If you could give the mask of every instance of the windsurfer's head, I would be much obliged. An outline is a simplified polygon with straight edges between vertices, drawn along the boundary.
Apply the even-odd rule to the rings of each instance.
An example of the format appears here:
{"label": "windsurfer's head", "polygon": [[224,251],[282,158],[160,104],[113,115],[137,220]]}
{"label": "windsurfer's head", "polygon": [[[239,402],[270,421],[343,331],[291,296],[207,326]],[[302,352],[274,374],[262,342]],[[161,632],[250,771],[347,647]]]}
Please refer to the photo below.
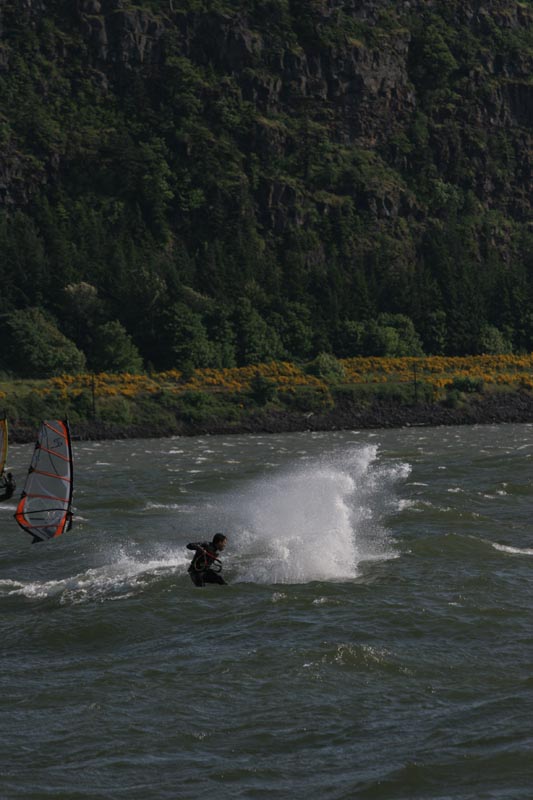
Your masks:
{"label": "windsurfer's head", "polygon": [[216,533],[213,537],[212,543],[213,543],[217,550],[222,550],[225,548],[227,541],[227,537],[222,533]]}

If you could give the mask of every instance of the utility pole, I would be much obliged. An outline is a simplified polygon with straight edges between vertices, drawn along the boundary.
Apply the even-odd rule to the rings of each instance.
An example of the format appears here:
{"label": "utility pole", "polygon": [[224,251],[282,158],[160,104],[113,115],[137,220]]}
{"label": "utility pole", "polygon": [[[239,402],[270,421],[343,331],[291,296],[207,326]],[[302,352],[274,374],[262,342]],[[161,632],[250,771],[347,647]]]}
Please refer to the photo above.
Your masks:
{"label": "utility pole", "polygon": [[92,406],[92,416],[93,420],[96,419],[96,413],[95,390],[95,377],[94,373],[91,373],[91,384]]}

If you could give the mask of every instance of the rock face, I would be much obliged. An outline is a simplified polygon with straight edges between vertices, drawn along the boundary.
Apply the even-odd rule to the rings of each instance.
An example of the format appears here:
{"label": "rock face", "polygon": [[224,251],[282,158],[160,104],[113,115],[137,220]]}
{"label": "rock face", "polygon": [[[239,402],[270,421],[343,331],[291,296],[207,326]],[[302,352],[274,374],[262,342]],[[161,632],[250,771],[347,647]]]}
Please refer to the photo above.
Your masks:
{"label": "rock face", "polygon": [[150,13],[139,8],[131,9],[128,3],[114,0],[78,0],[77,8],[80,30],[88,44],[95,60],[107,64],[119,63],[133,69],[141,65],[161,63],[163,56],[161,41],[166,27]]}
{"label": "rock face", "polygon": [[[127,0],[76,0],[70,4],[51,4],[36,0],[2,0],[0,7],[0,75],[7,79],[17,71],[17,31],[34,31],[33,48],[76,93],[88,81],[103,104],[120,102],[121,94],[135,82],[147,98],[158,98],[172,71],[187,63],[203,78],[191,89],[215,135],[214,108],[227,101],[249,106],[253,120],[246,132],[233,131],[245,158],[258,157],[263,166],[282,162],[284,178],[263,176],[252,189],[261,224],[278,231],[290,224],[305,224],[305,206],[324,211],[340,197],[350,196],[359,208],[392,226],[402,217],[415,227],[428,212],[408,184],[423,153],[429,177],[474,193],[485,209],[497,209],[521,221],[529,220],[532,196],[533,104],[531,32],[533,8],[516,0],[405,0],[294,0],[252,4],[243,1],[229,4],[175,0],[132,3]],[[0,162],[0,203],[12,207],[25,206],[42,183],[59,180],[68,143],[40,147],[38,166],[34,163],[35,144],[15,126],[6,134]],[[313,185],[308,166],[299,164],[298,182],[290,179],[296,137],[308,137],[310,149],[344,148],[358,148],[370,158],[358,185],[341,174],[326,175]],[[44,77],[34,90],[43,100],[55,90]],[[315,196],[317,191],[329,192],[329,198]],[[160,113],[156,100],[152,113]]]}

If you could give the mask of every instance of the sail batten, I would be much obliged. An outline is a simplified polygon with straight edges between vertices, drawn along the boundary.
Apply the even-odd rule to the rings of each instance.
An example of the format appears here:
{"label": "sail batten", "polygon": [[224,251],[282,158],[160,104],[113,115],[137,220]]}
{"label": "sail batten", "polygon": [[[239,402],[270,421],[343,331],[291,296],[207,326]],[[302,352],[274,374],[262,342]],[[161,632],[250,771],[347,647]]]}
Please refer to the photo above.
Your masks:
{"label": "sail batten", "polygon": [[59,478],[60,480],[70,482],[70,479],[65,477],[59,476],[55,473],[46,472],[41,470],[32,470],[36,475],[40,475],[45,477],[49,477],[53,479],[57,479]]}
{"label": "sail batten", "polygon": [[43,541],[60,535],[71,526],[72,514],[71,509],[73,485],[73,471],[71,442],[69,426],[67,420],[44,420],[41,426],[26,480],[15,516],[19,525],[36,539]]}

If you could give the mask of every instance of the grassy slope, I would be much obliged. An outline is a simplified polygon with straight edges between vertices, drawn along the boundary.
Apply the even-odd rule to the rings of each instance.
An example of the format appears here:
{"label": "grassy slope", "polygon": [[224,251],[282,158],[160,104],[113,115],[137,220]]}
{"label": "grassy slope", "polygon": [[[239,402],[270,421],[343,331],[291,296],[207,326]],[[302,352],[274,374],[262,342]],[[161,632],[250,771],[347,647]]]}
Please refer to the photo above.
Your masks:
{"label": "grassy slope", "polygon": [[315,361],[301,367],[284,361],[231,370],[198,370],[186,376],[176,371],[146,375],[95,375],[67,376],[41,381],[4,381],[0,383],[0,397],[15,436],[24,439],[44,417],[67,417],[86,436],[168,435],[182,433],[316,428],[381,426],[411,423],[439,424],[446,422],[526,421],[533,418],[533,355],[520,357],[507,356],[464,358],[349,359],[322,363]]}

